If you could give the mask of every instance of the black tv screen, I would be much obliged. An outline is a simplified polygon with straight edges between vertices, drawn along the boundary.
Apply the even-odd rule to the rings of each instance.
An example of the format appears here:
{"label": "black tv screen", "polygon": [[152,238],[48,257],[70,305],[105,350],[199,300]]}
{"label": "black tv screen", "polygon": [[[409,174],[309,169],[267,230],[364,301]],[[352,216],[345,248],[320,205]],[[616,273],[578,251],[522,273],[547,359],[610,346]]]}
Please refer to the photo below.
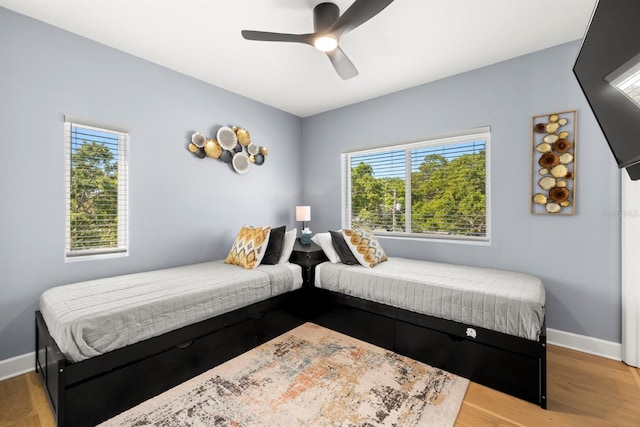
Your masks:
{"label": "black tv screen", "polygon": [[573,69],[575,75],[590,105],[620,168],[626,168],[632,180],[640,180],[640,106],[622,92],[609,83],[637,62],[640,63],[640,0],[600,0],[596,7]]}

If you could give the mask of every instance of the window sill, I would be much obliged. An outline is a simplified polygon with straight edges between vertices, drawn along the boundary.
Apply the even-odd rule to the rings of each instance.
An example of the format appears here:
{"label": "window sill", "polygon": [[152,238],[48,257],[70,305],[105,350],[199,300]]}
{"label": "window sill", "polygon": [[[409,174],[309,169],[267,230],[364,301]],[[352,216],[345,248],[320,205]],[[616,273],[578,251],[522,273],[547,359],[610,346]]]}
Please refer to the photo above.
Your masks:
{"label": "window sill", "polygon": [[431,236],[401,235],[394,235],[386,233],[374,233],[378,239],[396,240],[409,241],[422,242],[437,243],[458,244],[480,246],[491,246],[491,241],[490,237],[484,238],[469,239],[461,238],[457,238],[450,236],[435,237],[430,235]]}
{"label": "window sill", "polygon": [[98,253],[90,254],[92,253],[85,254],[65,255],[65,263],[70,263],[84,261],[99,260],[104,259],[119,258],[128,256],[128,251],[127,250],[123,251],[103,253]]}

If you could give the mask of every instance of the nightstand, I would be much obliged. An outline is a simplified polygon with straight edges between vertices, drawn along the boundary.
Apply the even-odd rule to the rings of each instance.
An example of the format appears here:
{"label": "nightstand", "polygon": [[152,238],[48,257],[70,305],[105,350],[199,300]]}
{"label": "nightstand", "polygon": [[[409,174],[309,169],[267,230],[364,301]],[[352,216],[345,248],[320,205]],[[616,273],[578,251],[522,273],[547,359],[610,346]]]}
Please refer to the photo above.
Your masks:
{"label": "nightstand", "polygon": [[312,242],[310,245],[303,245],[297,239],[291,256],[289,262],[302,266],[303,287],[314,287],[315,266],[323,262],[328,260],[321,247]]}

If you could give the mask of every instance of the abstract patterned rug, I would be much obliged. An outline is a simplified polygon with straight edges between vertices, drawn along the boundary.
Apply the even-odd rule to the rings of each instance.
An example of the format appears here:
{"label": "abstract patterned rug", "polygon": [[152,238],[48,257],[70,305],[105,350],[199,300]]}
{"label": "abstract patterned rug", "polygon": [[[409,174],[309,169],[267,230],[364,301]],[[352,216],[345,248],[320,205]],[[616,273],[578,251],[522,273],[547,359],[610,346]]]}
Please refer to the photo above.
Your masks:
{"label": "abstract patterned rug", "polygon": [[361,341],[311,323],[307,323],[208,371],[107,421],[104,426],[361,426],[453,426],[468,386],[468,380]]}

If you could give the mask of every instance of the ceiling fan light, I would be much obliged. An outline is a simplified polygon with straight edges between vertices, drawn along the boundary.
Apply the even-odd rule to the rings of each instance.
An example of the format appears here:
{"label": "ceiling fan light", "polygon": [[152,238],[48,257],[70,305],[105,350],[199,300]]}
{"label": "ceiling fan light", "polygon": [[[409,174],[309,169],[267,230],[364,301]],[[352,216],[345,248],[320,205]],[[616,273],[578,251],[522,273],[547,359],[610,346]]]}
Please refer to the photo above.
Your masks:
{"label": "ceiling fan light", "polygon": [[332,36],[330,35],[318,36],[314,41],[314,46],[320,50],[326,52],[332,51],[337,48],[338,44],[337,40]]}

